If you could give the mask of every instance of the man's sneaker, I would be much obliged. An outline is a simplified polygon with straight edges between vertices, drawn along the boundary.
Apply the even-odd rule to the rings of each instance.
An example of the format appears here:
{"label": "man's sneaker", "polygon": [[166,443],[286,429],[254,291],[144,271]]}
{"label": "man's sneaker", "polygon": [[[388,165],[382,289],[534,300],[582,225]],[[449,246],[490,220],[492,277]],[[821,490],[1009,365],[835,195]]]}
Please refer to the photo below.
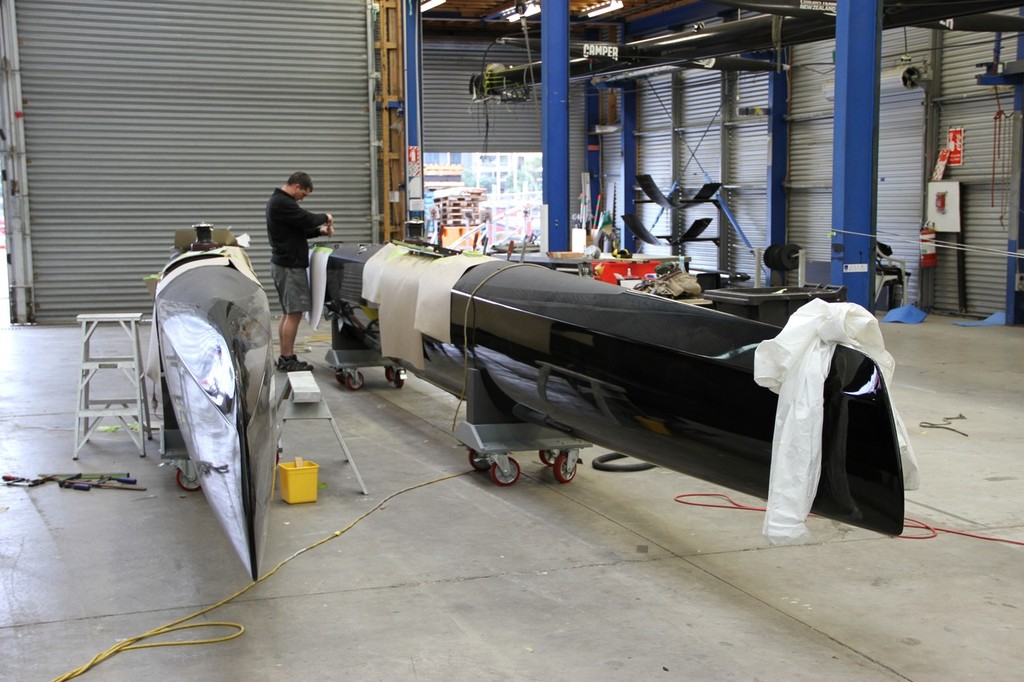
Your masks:
{"label": "man's sneaker", "polygon": [[280,356],[277,362],[276,366],[279,371],[289,372],[306,371],[313,371],[313,366],[308,363],[298,360],[297,356],[292,355],[287,357],[283,356]]}

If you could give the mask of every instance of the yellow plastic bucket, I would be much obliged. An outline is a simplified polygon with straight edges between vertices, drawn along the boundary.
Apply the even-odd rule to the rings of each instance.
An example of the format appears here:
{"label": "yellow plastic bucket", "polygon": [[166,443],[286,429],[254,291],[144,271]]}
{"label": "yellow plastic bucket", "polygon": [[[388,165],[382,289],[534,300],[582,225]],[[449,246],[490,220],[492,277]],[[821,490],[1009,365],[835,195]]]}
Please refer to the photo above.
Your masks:
{"label": "yellow plastic bucket", "polygon": [[281,490],[282,499],[287,503],[292,504],[304,503],[317,501],[318,480],[318,464],[310,461],[305,461],[297,456],[294,461],[277,463],[280,472]]}

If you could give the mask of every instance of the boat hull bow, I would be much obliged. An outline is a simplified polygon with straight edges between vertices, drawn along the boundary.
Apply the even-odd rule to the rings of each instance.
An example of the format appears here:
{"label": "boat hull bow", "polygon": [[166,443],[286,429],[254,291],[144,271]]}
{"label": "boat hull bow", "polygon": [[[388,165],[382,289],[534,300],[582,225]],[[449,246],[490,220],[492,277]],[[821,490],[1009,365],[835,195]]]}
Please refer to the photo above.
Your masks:
{"label": "boat hull bow", "polygon": [[267,296],[253,274],[242,251],[227,247],[213,252],[186,255],[168,265],[156,293],[155,317],[167,392],[194,471],[216,518],[253,579],[257,579],[268,525],[269,507],[273,492],[276,447],[274,435],[272,341]]}

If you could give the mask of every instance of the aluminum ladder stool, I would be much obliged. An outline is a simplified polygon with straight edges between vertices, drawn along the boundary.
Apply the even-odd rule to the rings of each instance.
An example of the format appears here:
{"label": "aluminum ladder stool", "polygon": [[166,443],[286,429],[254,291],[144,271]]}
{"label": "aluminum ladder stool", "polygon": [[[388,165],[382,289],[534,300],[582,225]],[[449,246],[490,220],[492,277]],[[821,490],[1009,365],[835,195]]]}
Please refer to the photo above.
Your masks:
{"label": "aluminum ladder stool", "polygon": [[288,372],[286,385],[278,402],[278,457],[282,450],[284,423],[289,420],[310,419],[325,419],[329,421],[343,452],[345,459],[350,465],[364,496],[368,492],[354,460],[330,411],[311,371]]}
{"label": "aluminum ladder stool", "polygon": [[[139,338],[139,326],[143,317],[142,313],[101,313],[77,315],[77,321],[81,324],[82,344],[76,417],[74,461],[78,459],[79,451],[89,440],[104,418],[116,418],[122,423],[139,450],[141,458],[146,456],[145,439],[152,439],[152,433]],[[92,383],[101,370],[120,370],[131,386],[132,395],[125,397],[91,397]],[[98,329],[112,328],[116,325],[125,333],[130,341],[131,349],[127,354],[111,355],[96,355],[92,346]]]}

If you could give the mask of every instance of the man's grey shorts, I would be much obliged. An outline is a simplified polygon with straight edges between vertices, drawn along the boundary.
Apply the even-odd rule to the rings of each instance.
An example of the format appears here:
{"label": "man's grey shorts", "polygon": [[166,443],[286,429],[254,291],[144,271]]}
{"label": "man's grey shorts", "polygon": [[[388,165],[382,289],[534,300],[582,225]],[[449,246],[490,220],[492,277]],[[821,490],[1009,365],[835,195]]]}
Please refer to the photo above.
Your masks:
{"label": "man's grey shorts", "polygon": [[287,313],[306,312],[311,308],[311,297],[307,271],[305,268],[287,268],[271,263],[271,273],[283,312]]}

